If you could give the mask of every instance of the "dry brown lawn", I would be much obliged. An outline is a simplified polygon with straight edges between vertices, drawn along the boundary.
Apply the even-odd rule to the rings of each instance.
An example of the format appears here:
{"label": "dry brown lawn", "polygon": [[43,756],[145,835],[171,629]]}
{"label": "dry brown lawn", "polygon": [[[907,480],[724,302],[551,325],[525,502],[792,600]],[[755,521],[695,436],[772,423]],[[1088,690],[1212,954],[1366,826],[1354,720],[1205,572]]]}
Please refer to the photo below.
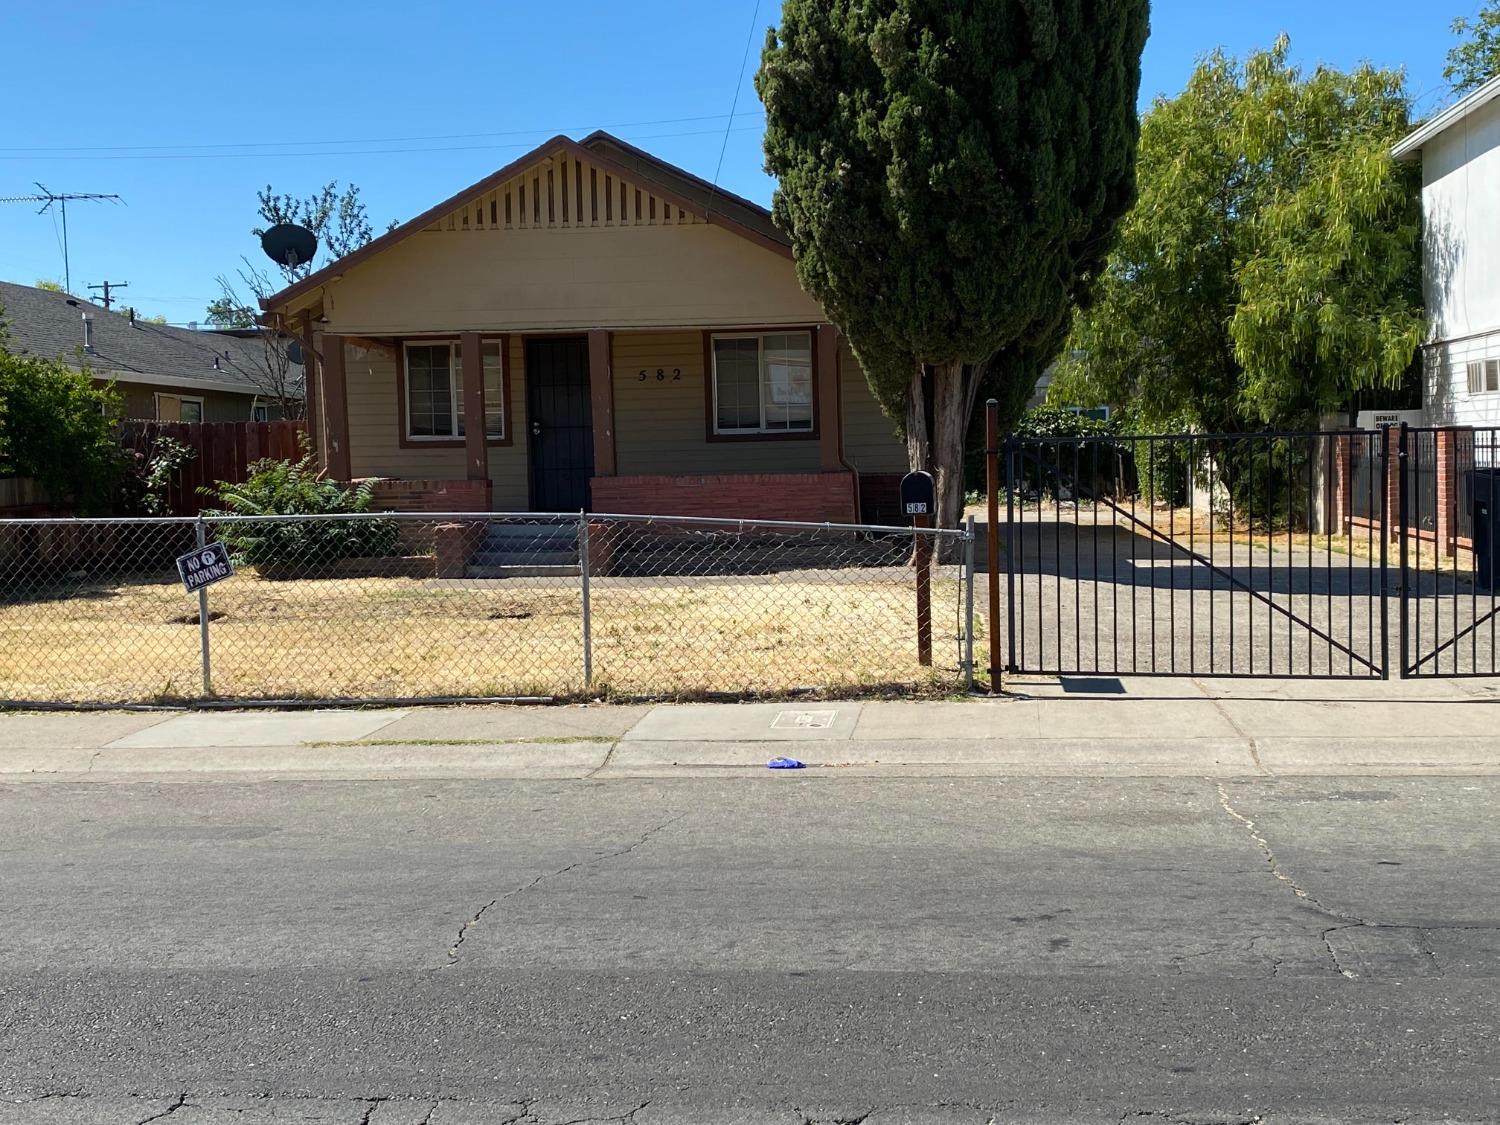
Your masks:
{"label": "dry brown lawn", "polygon": [[[458,582],[408,577],[275,581],[244,572],[209,590],[214,692],[227,698],[382,698],[432,696],[570,696],[583,694],[581,604],[576,579],[514,579]],[[934,669],[917,665],[914,590],[910,574],[882,571],[802,571],[758,577],[706,579],[599,579],[592,585],[594,694],[682,697],[713,693],[775,694],[810,687],[832,691],[890,685],[952,688],[958,681],[955,618],[959,581],[943,575],[933,580]],[[0,604],[0,697],[16,700],[135,702],[191,697],[200,694],[198,603],[176,583],[125,576]]]}

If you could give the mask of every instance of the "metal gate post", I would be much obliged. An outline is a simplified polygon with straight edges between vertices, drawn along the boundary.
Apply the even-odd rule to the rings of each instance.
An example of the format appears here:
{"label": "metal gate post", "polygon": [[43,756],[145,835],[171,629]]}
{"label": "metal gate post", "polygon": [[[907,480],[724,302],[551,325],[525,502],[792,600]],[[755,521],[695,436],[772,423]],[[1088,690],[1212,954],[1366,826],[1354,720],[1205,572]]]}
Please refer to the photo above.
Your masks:
{"label": "metal gate post", "polygon": [[964,648],[963,663],[966,691],[972,692],[974,688],[974,589],[975,567],[975,519],[972,514],[966,518],[964,550],[964,609],[963,628]]}
{"label": "metal gate post", "polygon": [[579,552],[581,587],[581,610],[583,681],[586,690],[591,688],[593,679],[589,545],[589,526],[585,513],[580,511],[577,536]]}
{"label": "metal gate post", "polygon": [[[198,610],[200,630],[201,680],[203,697],[213,697],[209,621],[209,601],[208,588],[204,586],[198,590]],[[197,546],[201,549],[206,546],[206,525],[201,513],[195,522]]]}
{"label": "metal gate post", "polygon": [[987,577],[987,611],[990,694],[999,694],[1002,686],[999,615],[999,458],[1000,454],[998,431],[999,405],[996,399],[990,398],[986,404]]}
{"label": "metal gate post", "polygon": [[[1379,501],[1380,521],[1379,531],[1380,541],[1379,576],[1381,668],[1383,680],[1390,680],[1389,631],[1389,564],[1388,555],[1389,533],[1389,507],[1387,493],[1389,478],[1388,464],[1389,456],[1389,439],[1386,430],[1377,430],[1381,444]],[[1353,545],[1353,521],[1347,523],[1351,552]],[[1352,513],[1352,492],[1351,488],[1350,512]],[[1404,678],[1404,666],[1399,675]]]}
{"label": "metal gate post", "polygon": [[1013,433],[1005,439],[1005,476],[1007,496],[1006,557],[1008,623],[1007,640],[1007,671],[1012,674],[1018,672],[1016,624],[1017,592],[1016,586],[1017,534],[1015,504],[1017,439]]}
{"label": "metal gate post", "polygon": [[[1408,459],[1409,455],[1408,424],[1402,421],[1399,428],[1397,473],[1398,503],[1398,526],[1395,531],[1400,537],[1399,559],[1401,572],[1400,579],[1399,619],[1400,639],[1400,678],[1406,678],[1410,667],[1410,642],[1408,631],[1410,586],[1408,525],[1409,517]],[[1386,434],[1385,446],[1388,458],[1389,439]]]}

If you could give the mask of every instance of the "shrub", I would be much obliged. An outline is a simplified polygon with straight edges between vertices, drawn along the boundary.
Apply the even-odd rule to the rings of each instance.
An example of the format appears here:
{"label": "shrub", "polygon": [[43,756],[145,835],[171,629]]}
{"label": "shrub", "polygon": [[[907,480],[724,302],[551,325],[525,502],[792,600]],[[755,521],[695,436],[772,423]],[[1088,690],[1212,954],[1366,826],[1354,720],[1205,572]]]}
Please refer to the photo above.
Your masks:
{"label": "shrub", "polygon": [[30,477],[38,481],[55,502],[88,513],[107,509],[118,492],[125,460],[112,435],[121,404],[112,386],[95,387],[87,374],[72,369],[62,361],[10,354],[0,349],[0,476]]}
{"label": "shrub", "polygon": [[[389,519],[224,523],[218,537],[230,548],[237,564],[254,566],[265,577],[311,576],[340,559],[386,557],[396,553],[399,535],[397,525]],[[210,516],[328,515],[370,512],[373,488],[369,482],[349,489],[320,476],[311,454],[305,450],[301,461],[261,460],[250,465],[248,479],[241,484],[220,483],[208,493],[216,495],[225,508],[204,513]]]}

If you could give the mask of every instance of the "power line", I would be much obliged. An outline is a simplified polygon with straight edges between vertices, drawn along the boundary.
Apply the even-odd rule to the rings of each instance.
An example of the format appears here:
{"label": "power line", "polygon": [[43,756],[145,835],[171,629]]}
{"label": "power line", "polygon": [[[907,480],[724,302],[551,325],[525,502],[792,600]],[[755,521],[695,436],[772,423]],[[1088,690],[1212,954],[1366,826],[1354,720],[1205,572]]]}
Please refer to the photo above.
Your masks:
{"label": "power line", "polygon": [[756,0],[735,89],[728,121],[724,133],[724,137],[713,181],[713,187],[716,188],[721,173],[730,134],[732,130],[749,55],[754,39],[755,29],[758,23],[760,0]]}
{"label": "power line", "polygon": [[[418,153],[523,150],[535,147],[535,143],[516,143],[514,144],[426,147],[361,150],[336,150],[301,152],[290,152],[134,154],[80,156],[56,156],[38,157],[0,154],[0,160],[98,161],[145,160],[283,159],[290,158],[414,154]],[[716,129],[653,134],[625,138],[638,141],[698,136],[717,136],[720,132]],[[732,130],[736,132],[752,132],[758,130],[758,126]]]}
{"label": "power line", "polygon": [[644,128],[663,125],[696,123],[723,120],[725,116],[716,114],[619,123],[600,126],[585,125],[493,132],[373,138],[331,139],[305,141],[225,142],[205,144],[180,144],[22,147],[16,146],[0,146],[0,154],[79,154],[102,153],[184,152],[198,150],[248,148],[298,148],[360,144],[388,144],[418,142],[551,135],[601,128],[606,129]]}

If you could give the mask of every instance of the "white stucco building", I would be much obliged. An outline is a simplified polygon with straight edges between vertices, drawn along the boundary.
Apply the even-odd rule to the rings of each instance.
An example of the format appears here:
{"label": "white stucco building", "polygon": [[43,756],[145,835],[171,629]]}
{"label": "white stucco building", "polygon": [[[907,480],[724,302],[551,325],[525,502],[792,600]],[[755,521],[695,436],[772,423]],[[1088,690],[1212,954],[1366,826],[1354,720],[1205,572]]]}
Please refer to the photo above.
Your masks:
{"label": "white stucco building", "polygon": [[1424,225],[1424,296],[1430,322],[1425,351],[1424,420],[1431,425],[1500,426],[1500,80],[1498,76],[1422,125],[1396,146],[1392,153],[1397,159],[1422,161],[1422,205]]}

